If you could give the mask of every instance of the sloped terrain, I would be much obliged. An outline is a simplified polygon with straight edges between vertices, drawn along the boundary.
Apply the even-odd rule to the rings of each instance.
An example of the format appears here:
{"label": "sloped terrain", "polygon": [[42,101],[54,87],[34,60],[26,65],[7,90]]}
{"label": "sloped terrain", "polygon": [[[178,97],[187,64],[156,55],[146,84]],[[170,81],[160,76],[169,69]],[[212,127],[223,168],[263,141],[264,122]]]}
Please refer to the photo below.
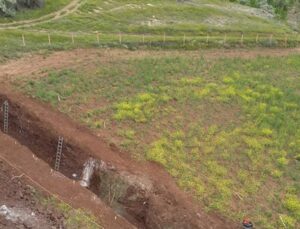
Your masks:
{"label": "sloped terrain", "polygon": [[112,32],[139,33],[160,33],[164,31],[168,33],[178,34],[179,33],[196,34],[207,31],[250,32],[290,32],[289,27],[277,20],[274,15],[262,10],[241,5],[222,1],[208,1],[204,0],[182,1],[156,1],[158,0],[131,2],[133,1],[100,1],[88,0],[77,12],[54,23],[46,23],[37,28],[44,29],[70,31],[91,31]]}
{"label": "sloped terrain", "polygon": [[[246,215],[250,216],[259,228],[282,228],[281,218],[291,228],[295,227],[298,214],[292,203],[298,206],[297,198],[299,177],[296,172],[299,168],[297,149],[298,145],[297,137],[298,113],[298,57],[299,50],[283,50],[227,51],[222,54],[227,59],[219,59],[218,52],[205,51],[202,59],[197,52],[155,51],[151,52],[143,51],[134,52],[118,50],[106,51],[89,49],[57,53],[48,57],[30,56],[19,61],[8,63],[2,67],[3,79],[10,80],[20,89],[39,99],[52,105],[93,130],[94,134],[112,146],[122,149],[120,154],[124,156],[130,154],[138,160],[151,160],[163,166],[175,179],[180,187],[189,195],[193,196],[207,211],[216,212],[237,222]],[[262,93],[262,100],[256,108],[253,96]],[[26,68],[29,62],[37,59],[40,64],[33,68]],[[157,170],[152,175],[158,179],[162,179]],[[250,96],[250,90],[260,91]],[[272,55],[278,57],[255,57]],[[118,70],[113,68],[118,62]],[[267,100],[271,96],[275,101]],[[264,71],[257,72],[258,67]],[[58,64],[55,59],[61,59]],[[23,77],[17,76],[23,72]],[[267,195],[261,196],[261,191]],[[54,69],[48,68],[53,65]],[[234,57],[243,58],[239,60]]]}
{"label": "sloped terrain", "polygon": [[[1,23],[0,50],[0,103],[7,99],[11,105],[10,115],[11,119],[10,137],[0,139],[18,148],[2,146],[1,154],[30,172],[34,178],[75,205],[92,210],[101,225],[117,228],[121,225],[125,228],[236,228],[245,216],[250,217],[257,228],[269,229],[280,228],[294,229],[300,226],[299,130],[300,126],[299,37],[295,31],[298,26],[298,6],[289,9],[288,22],[277,19],[283,13],[217,0],[162,1],[154,0],[146,1],[90,0],[69,2],[62,0],[60,7],[44,16],[30,18],[30,11],[24,12],[24,21],[20,18],[15,22]],[[65,136],[66,142],[60,177],[65,183],[63,189],[52,185],[59,182],[53,178],[45,179],[54,164],[57,136]],[[96,168],[89,189],[82,189],[77,182],[90,160],[95,160]],[[41,178],[34,173],[39,168],[30,166],[33,162],[25,157],[25,152],[34,156],[47,171]],[[9,59],[25,56],[17,61]],[[69,190],[73,190],[75,196],[70,196]],[[34,51],[40,54],[23,54]]]}
{"label": "sloped terrain", "polygon": [[63,227],[64,223],[64,216],[60,213],[53,209],[48,209],[39,202],[37,197],[35,191],[32,186],[27,185],[22,179],[22,175],[15,171],[8,165],[4,162],[0,160],[0,226],[2,229],[23,228],[43,228],[47,229]]}

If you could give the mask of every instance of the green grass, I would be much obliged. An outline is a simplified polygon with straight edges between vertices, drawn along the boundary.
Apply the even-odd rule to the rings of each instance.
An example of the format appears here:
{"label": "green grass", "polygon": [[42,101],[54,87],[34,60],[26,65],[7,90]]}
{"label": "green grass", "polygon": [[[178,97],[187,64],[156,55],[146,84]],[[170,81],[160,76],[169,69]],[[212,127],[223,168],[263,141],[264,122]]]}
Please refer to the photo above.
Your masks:
{"label": "green grass", "polygon": [[12,17],[0,17],[0,26],[2,22],[3,23],[15,22],[25,20],[29,20],[38,18],[46,15],[59,10],[72,1],[70,0],[54,0],[56,1],[50,0],[46,0],[45,3],[45,7],[38,9],[30,9],[32,10],[24,9],[24,10],[17,13],[16,16]]}
{"label": "green grass", "polygon": [[96,217],[82,209],[77,209],[73,208],[68,204],[60,200],[56,197],[54,196],[46,197],[41,193],[35,190],[34,190],[33,194],[38,203],[46,209],[57,212],[63,215],[64,217],[64,226],[71,229],[78,229],[82,228],[91,229],[97,229],[104,228],[97,222]]}
{"label": "green grass", "polygon": [[120,147],[131,152],[133,156],[139,160],[149,160],[161,164],[175,178],[182,189],[193,194],[197,200],[205,206],[208,212],[212,210],[238,221],[245,215],[250,216],[258,228],[283,228],[281,220],[290,228],[297,228],[299,224],[300,179],[299,174],[300,126],[300,80],[298,76],[300,56],[294,56],[273,58],[239,59],[225,59],[207,61],[200,57],[191,57],[187,56],[119,60],[86,70],[73,70],[49,71],[48,77],[33,79],[29,81],[20,80],[16,81],[18,87],[35,97],[49,103],[90,127],[97,133],[105,135]]}
{"label": "green grass", "polygon": [[291,31],[288,26],[274,19],[269,19],[257,16],[254,16],[250,13],[242,11],[238,9],[231,9],[230,6],[242,7],[238,5],[231,5],[227,2],[221,1],[214,1],[200,0],[184,3],[179,3],[170,0],[164,1],[153,0],[149,1],[115,1],[111,2],[94,0],[88,0],[77,12],[71,15],[53,22],[47,23],[36,27],[36,28],[43,29],[67,31],[83,31],[87,32],[92,31],[110,32],[138,33],[161,34],[165,32],[173,35],[177,35],[185,33],[189,35],[197,35],[207,31],[248,32],[270,32],[274,33],[278,32],[282,33]]}
{"label": "green grass", "polygon": [[[106,33],[99,34],[99,44],[98,42],[96,33],[74,33],[74,45],[72,42],[72,33],[66,32],[50,32],[51,44],[49,44],[47,32],[41,32],[25,30],[0,30],[0,43],[2,44],[0,47],[0,63],[8,59],[22,56],[24,53],[33,52],[46,52],[50,51],[72,49],[76,48],[101,47],[115,47],[133,50],[140,49],[171,49],[192,50],[214,48],[234,48],[241,47],[245,48],[266,47],[283,47],[290,48],[298,46],[300,39],[296,34],[292,34],[287,37],[283,34],[277,34],[272,37],[268,34],[260,34],[257,38],[255,34],[245,34],[243,37],[243,43],[241,43],[242,36],[239,34],[214,34],[194,36],[164,36],[163,34],[159,35],[137,35],[121,34],[121,43],[120,40],[120,34]],[[26,46],[23,46],[22,35],[24,35],[25,43]]]}
{"label": "green grass", "polygon": [[[131,49],[143,48],[160,49],[179,49],[192,50],[206,48],[212,48],[257,47],[297,47],[300,38],[283,22],[258,16],[254,16],[248,12],[249,8],[243,8],[239,5],[217,0],[212,1],[202,0],[196,0],[191,2],[179,3],[170,0],[166,1],[153,0],[149,1],[110,1],[86,0],[77,11],[64,17],[48,22],[22,29],[8,30],[0,30],[0,55],[0,61],[13,57],[21,55],[26,52],[41,50],[60,50],[78,47],[121,47]],[[19,21],[38,17],[60,9],[70,1],[68,0],[46,2],[46,7],[42,9],[32,10],[19,13],[14,20]],[[75,45],[71,45],[71,33],[75,33]],[[47,33],[51,33],[52,44],[48,45]],[[22,47],[22,34],[25,34],[26,47]],[[100,32],[100,46],[97,41],[96,31]],[[244,32],[243,46],[241,44],[241,36]],[[6,21],[2,17],[0,24]],[[120,44],[120,33],[122,37],[122,44]],[[289,39],[285,42],[286,33]],[[256,35],[260,37],[256,43]]]}

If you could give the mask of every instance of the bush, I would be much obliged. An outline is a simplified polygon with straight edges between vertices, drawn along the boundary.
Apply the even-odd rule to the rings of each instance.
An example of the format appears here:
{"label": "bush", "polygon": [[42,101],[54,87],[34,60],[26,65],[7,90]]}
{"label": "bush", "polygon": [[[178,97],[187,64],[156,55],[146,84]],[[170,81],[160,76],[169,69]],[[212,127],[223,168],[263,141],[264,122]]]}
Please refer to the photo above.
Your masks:
{"label": "bush", "polygon": [[18,9],[25,8],[30,8],[43,7],[44,5],[44,0],[17,0],[17,7]]}
{"label": "bush", "polygon": [[23,8],[32,8],[43,7],[44,5],[44,0],[0,0],[0,15],[5,16],[14,16],[17,10],[21,10]]}
{"label": "bush", "polygon": [[16,0],[0,0],[0,15],[5,16],[13,16],[15,14],[16,6]]}

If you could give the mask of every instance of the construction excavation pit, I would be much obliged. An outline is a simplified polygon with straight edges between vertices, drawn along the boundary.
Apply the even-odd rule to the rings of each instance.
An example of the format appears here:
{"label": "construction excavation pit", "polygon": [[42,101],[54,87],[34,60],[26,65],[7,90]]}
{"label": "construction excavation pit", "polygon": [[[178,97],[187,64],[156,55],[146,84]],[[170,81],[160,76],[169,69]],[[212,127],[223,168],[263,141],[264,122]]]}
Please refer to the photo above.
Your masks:
{"label": "construction excavation pit", "polygon": [[187,193],[180,190],[172,178],[158,165],[146,162],[136,162],[123,152],[119,151],[114,145],[109,145],[90,131],[74,122],[64,115],[55,111],[50,107],[5,89],[0,92],[1,115],[0,124],[3,131],[17,142],[30,150],[34,156],[48,164],[51,168],[73,182],[80,184],[79,189],[87,189],[92,192],[109,208],[134,228],[236,228],[236,226],[215,214],[204,212]]}

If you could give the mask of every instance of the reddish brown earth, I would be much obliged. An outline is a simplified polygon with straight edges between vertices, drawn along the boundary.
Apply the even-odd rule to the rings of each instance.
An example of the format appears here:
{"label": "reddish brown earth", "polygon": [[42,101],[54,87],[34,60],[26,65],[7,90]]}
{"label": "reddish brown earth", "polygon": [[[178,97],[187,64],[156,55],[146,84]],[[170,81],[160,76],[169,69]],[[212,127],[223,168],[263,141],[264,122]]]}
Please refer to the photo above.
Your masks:
{"label": "reddish brown earth", "polygon": [[[84,208],[94,213],[105,228],[132,228],[133,224],[140,228],[228,228],[233,229],[238,228],[238,223],[230,222],[216,214],[204,212],[202,207],[197,204],[190,195],[179,189],[175,182],[163,168],[156,164],[145,162],[137,162],[131,159],[128,154],[120,151],[113,145],[109,145],[90,131],[74,122],[64,115],[54,110],[49,106],[28,98],[11,90],[9,84],[4,83],[0,88],[0,105],[6,98],[10,104],[10,137],[0,134],[0,156],[32,179],[38,188],[49,190],[74,207]],[[114,174],[118,176],[124,173],[134,175],[152,186],[149,192],[140,194],[136,201],[129,201],[131,197],[140,191],[129,186],[123,199],[117,200],[127,208],[125,216],[127,220],[114,213],[112,209],[106,205],[90,191],[81,187],[70,179],[73,173],[80,174],[84,161],[91,156],[115,167]],[[88,68],[88,64],[82,66],[82,62],[94,64],[100,59],[110,61],[115,58],[125,58],[136,57],[170,55],[168,51],[158,52],[107,50],[89,50],[80,50],[57,52],[48,56],[28,55],[19,60],[8,62],[0,67],[0,81],[33,74],[41,74],[45,68],[58,68],[80,66]],[[201,54],[209,58],[236,57],[251,58],[258,55],[264,55],[280,56],[295,53],[299,53],[299,49],[269,50],[244,50],[219,52],[215,51],[206,51]],[[57,137],[62,135],[66,141],[61,172],[64,176],[52,175],[50,166],[53,166]],[[40,158],[36,160],[32,158],[33,153]],[[183,55],[179,52],[173,51],[173,55]],[[193,55],[200,55],[195,52],[189,52]]]}
{"label": "reddish brown earth", "polygon": [[[20,228],[39,228],[48,229],[57,228],[61,227],[64,228],[64,216],[52,208],[47,208],[40,203],[37,199],[35,191],[33,187],[27,184],[28,183],[24,179],[24,174],[23,174],[9,166],[6,162],[0,161],[0,208],[4,209],[6,205],[6,207],[15,211],[19,211],[20,214],[18,218],[11,220],[4,215],[0,214],[0,228],[5,229]],[[29,217],[29,219],[25,219],[25,217]]]}
{"label": "reddish brown earth", "polygon": [[[214,214],[208,214],[203,211],[201,207],[196,205],[192,197],[180,190],[174,181],[163,168],[155,164],[146,162],[140,163],[133,161],[125,154],[119,151],[113,146],[109,146],[99,138],[95,136],[88,130],[78,125],[64,115],[54,111],[48,106],[32,100],[2,87],[0,98],[0,104],[7,98],[10,104],[10,134],[16,139],[24,145],[28,146],[40,158],[53,166],[56,144],[54,136],[63,136],[65,139],[67,151],[63,157],[64,162],[62,171],[66,176],[71,177],[71,173],[80,173],[80,167],[89,156],[102,160],[116,167],[117,171],[120,173],[124,172],[138,176],[145,180],[150,180],[153,186],[150,193],[147,198],[146,210],[141,217],[141,220],[136,217],[140,212],[142,205],[136,206],[137,202],[124,204],[132,209],[126,213],[134,216],[130,221],[140,228],[236,228],[235,224],[227,221]],[[45,164],[41,160],[34,162],[30,156],[24,154],[25,148],[14,149],[9,143],[4,143],[0,149],[1,154],[21,168],[26,168],[28,173],[43,186],[47,186],[52,192],[57,193],[65,200],[69,203],[73,203],[79,207],[83,207],[92,211],[94,207],[90,200],[90,196],[86,197],[80,202],[73,195],[81,195],[81,192],[88,192],[77,185],[75,189],[70,179],[68,182],[57,179],[50,183],[50,168],[38,169],[36,165],[30,165],[30,162]],[[107,220],[112,215],[103,211],[96,216],[102,216],[101,220]],[[110,225],[109,228],[118,228]],[[0,135],[0,140],[4,137]]]}
{"label": "reddish brown earth", "polygon": [[197,57],[202,56],[207,59],[228,58],[254,58],[258,56],[286,56],[292,54],[300,53],[300,48],[290,49],[275,49],[261,48],[259,49],[246,49],[236,50],[224,49],[212,50],[190,51],[155,51],[143,50],[133,51],[114,49],[79,49],[68,51],[63,51],[51,53],[45,53],[41,55],[35,54],[26,54],[23,58],[16,60],[11,60],[4,64],[0,65],[0,81],[12,79],[18,77],[30,75],[38,73],[38,74],[43,75],[46,69],[74,68],[84,68],[88,69],[91,65],[93,66],[117,60],[136,58],[173,56],[186,56]]}
{"label": "reddish brown earth", "polygon": [[[97,216],[99,223],[106,228],[136,228],[121,217],[117,215],[98,198],[91,192],[83,188],[76,182],[75,183],[71,180],[60,174],[52,171],[51,167],[48,164],[34,156],[32,152],[26,147],[18,143],[15,139],[1,133],[0,134],[0,158],[1,164],[8,164],[16,171],[16,175],[21,176],[21,179],[24,184],[29,184],[48,195],[55,195],[61,200],[69,204],[75,208],[80,208],[85,209]],[[11,194],[16,193],[21,190],[22,193],[23,186],[21,188],[11,185],[7,187],[7,192]],[[1,171],[1,177],[5,176],[5,172]],[[0,200],[2,200],[2,187],[1,192]],[[18,194],[16,197],[17,198],[15,202],[18,202]],[[44,227],[35,227],[39,229]],[[42,208],[41,213],[44,212]]]}

